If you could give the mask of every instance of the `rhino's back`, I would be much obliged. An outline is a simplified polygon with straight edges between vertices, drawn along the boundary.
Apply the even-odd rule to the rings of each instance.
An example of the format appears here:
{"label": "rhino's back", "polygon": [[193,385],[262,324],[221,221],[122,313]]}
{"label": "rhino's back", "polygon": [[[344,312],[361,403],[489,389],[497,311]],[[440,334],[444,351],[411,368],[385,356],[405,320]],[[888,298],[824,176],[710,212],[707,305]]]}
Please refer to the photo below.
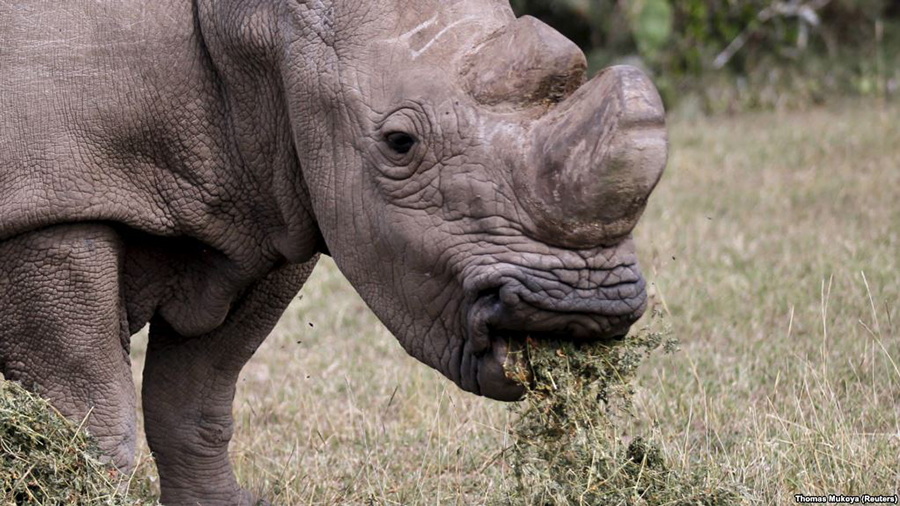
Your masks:
{"label": "rhino's back", "polygon": [[[206,164],[216,163],[216,157],[210,152],[203,163],[184,164],[182,159],[210,149],[213,143],[210,97],[213,93],[208,70],[200,65],[191,3],[183,0],[137,1],[70,0],[65,2],[36,1],[0,2],[0,239],[50,224],[74,221],[117,221],[155,233],[175,233],[184,210],[177,206],[196,206],[199,199],[186,198],[201,185]],[[201,214],[200,210],[192,209],[187,214]]]}

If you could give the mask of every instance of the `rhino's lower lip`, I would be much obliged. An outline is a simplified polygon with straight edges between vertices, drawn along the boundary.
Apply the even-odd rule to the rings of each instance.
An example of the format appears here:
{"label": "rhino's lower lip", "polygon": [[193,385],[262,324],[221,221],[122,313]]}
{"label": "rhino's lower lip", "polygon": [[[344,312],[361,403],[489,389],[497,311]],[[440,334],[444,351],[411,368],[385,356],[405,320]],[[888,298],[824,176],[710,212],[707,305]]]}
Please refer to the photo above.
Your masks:
{"label": "rhino's lower lip", "polygon": [[481,394],[493,399],[503,401],[517,401],[525,394],[525,382],[530,381],[528,373],[527,360],[524,353],[524,342],[513,336],[492,336],[489,350],[478,358],[479,364],[476,380]]}
{"label": "rhino's lower lip", "polygon": [[521,398],[525,390],[522,384],[510,378],[504,366],[511,357],[510,350],[520,348],[511,340],[512,336],[504,335],[493,330],[489,320],[498,301],[491,298],[479,298],[468,310],[468,336],[455,363],[458,368],[450,376],[465,390],[497,400],[506,401],[514,401]]}

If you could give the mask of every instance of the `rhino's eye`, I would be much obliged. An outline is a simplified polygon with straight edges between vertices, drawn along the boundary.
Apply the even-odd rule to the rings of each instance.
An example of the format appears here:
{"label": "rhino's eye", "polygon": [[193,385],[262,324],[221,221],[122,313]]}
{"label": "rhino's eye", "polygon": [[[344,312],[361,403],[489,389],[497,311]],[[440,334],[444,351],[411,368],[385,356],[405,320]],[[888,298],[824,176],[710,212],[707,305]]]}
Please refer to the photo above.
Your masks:
{"label": "rhino's eye", "polygon": [[417,141],[415,137],[407,133],[395,131],[388,133],[385,137],[385,141],[390,149],[399,154],[407,154],[413,147]]}

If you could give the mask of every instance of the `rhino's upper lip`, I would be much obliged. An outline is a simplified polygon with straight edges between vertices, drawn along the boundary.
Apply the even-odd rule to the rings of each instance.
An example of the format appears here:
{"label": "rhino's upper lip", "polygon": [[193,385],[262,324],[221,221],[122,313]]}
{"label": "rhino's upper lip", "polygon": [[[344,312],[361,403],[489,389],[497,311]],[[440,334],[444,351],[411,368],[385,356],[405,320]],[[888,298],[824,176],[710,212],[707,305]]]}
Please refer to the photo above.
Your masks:
{"label": "rhino's upper lip", "polygon": [[[600,271],[617,274],[604,277],[602,281],[591,285],[574,286],[568,285],[539,269],[509,265],[493,267],[490,275],[480,277],[468,284],[467,309],[464,313],[467,338],[473,341],[479,350],[484,349],[489,342],[483,337],[491,328],[524,331],[532,330],[539,332],[550,330],[554,316],[570,318],[584,316],[586,326],[591,327],[588,321],[625,319],[643,310],[646,303],[646,282],[637,270],[637,266],[634,262],[612,266],[606,269],[584,269],[593,272]],[[524,311],[541,315],[544,324],[531,321],[532,326],[522,327],[515,319],[515,315],[505,315],[496,310],[491,315],[487,306],[502,305],[522,307]]]}
{"label": "rhino's upper lip", "polygon": [[[610,286],[597,288],[589,295],[569,293],[559,299],[532,292],[516,280],[506,280],[502,286],[481,291],[468,308],[466,319],[467,337],[474,352],[481,353],[489,348],[494,337],[500,335],[527,333],[541,335],[553,334],[563,338],[586,339],[600,339],[620,336],[623,327],[627,328],[633,321],[634,315],[642,313],[646,303],[646,283],[641,276],[634,281],[620,282]],[[504,310],[504,305],[517,307],[515,311]]]}

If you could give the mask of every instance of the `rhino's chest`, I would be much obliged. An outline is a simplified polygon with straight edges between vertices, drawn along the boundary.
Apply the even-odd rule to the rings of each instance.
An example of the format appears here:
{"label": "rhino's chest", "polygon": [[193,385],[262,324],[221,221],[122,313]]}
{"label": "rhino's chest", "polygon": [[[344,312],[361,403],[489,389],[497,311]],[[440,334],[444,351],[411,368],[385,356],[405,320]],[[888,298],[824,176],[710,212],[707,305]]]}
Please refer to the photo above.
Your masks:
{"label": "rhino's chest", "polygon": [[205,334],[218,328],[226,319],[237,302],[252,285],[277,268],[276,262],[255,272],[243,271],[223,255],[192,239],[166,239],[127,231],[124,235],[125,242],[123,278],[124,295],[131,333],[140,329],[155,315],[159,315],[181,335],[188,337]]}

